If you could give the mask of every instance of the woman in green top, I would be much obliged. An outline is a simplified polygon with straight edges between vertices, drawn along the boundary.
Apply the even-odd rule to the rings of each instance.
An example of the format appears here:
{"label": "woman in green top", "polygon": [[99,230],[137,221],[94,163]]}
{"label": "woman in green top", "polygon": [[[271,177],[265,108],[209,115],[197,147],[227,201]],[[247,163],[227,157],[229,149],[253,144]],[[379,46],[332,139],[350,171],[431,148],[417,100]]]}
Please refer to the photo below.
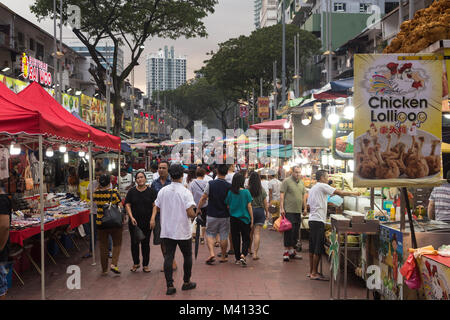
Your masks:
{"label": "woman in green top", "polygon": [[264,224],[266,219],[269,219],[268,205],[266,199],[267,195],[266,192],[262,186],[260,177],[257,172],[251,172],[249,179],[248,188],[253,199],[252,204],[254,219],[254,225],[251,231],[250,238],[250,249],[252,246],[252,242],[254,245],[253,260],[259,260],[258,252],[260,244],[260,235],[261,229]]}
{"label": "woman in green top", "polygon": [[[241,264],[242,266],[246,266],[246,256],[247,256],[250,243],[250,233],[253,226],[253,212],[251,204],[252,200],[253,200],[249,191],[243,188],[244,186],[245,179],[243,175],[238,173],[233,176],[231,189],[228,193],[225,202],[229,208],[230,214],[230,226],[233,246],[236,260],[236,264]],[[241,237],[242,239],[242,253],[241,250]]]}

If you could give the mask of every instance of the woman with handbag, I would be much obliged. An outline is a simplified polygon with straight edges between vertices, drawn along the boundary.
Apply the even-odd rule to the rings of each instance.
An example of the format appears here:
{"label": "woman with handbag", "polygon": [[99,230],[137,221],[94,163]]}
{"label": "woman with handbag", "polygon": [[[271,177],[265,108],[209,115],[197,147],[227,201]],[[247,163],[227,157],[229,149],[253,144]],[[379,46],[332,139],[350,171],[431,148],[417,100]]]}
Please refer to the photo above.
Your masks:
{"label": "woman with handbag", "polygon": [[96,227],[97,225],[100,247],[100,253],[102,269],[102,275],[108,275],[108,236],[111,235],[113,244],[112,261],[110,268],[111,271],[117,274],[121,273],[118,268],[118,262],[121,248],[122,236],[122,224],[123,220],[120,210],[117,205],[121,206],[121,201],[119,193],[116,189],[111,189],[110,180],[110,176],[104,174],[99,177],[99,187],[93,194],[93,200],[97,207]]}
{"label": "woman with handbag", "polygon": [[[242,174],[238,173],[233,176],[231,191],[230,189],[224,202],[228,205],[230,213],[230,227],[236,261],[236,264],[240,264],[244,267],[247,265],[246,258],[249,249],[250,241],[250,233],[254,223],[252,206],[251,203],[253,199],[248,189],[244,189],[245,178]],[[242,239],[242,252],[241,249],[241,237]],[[221,262],[226,262],[226,260],[221,260]]]}
{"label": "woman with handbag", "polygon": [[252,243],[254,244],[253,251],[253,260],[259,260],[258,252],[260,244],[260,235],[261,229],[264,224],[266,219],[270,219],[269,218],[268,206],[266,198],[267,196],[266,192],[262,186],[260,177],[257,172],[252,172],[249,177],[248,188],[253,199],[252,204],[253,211],[254,223],[250,236],[250,248],[252,247]]}
{"label": "woman with handbag", "polygon": [[130,271],[135,272],[140,268],[140,264],[139,247],[141,247],[142,255],[143,271],[149,274],[150,270],[149,266],[150,244],[150,235],[151,237],[150,221],[152,214],[152,209],[157,196],[156,190],[146,185],[146,176],[143,170],[139,170],[136,174],[135,179],[137,185],[129,190],[126,196],[125,203],[126,211],[129,217],[129,228],[131,240],[131,250],[133,261],[133,265]]}

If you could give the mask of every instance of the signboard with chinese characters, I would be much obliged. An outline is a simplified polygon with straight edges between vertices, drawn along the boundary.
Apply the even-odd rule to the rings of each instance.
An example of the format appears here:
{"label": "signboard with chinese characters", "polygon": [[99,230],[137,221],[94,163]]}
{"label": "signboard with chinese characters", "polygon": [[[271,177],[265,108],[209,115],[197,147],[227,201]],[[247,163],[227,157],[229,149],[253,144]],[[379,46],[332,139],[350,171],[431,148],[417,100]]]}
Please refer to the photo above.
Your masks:
{"label": "signboard with chinese characters", "polygon": [[433,56],[424,55],[420,57],[394,54],[362,54],[355,56],[355,94],[354,145],[355,161],[354,186],[359,187],[421,186],[439,184],[442,178],[441,151],[442,127],[442,61],[435,60]]}
{"label": "signboard with chinese characters", "polygon": [[258,100],[258,117],[261,118],[269,118],[270,114],[269,109],[270,102],[269,97],[259,97]]}
{"label": "signboard with chinese characters", "polygon": [[333,140],[333,145],[334,159],[349,160],[354,158],[354,141],[353,124],[353,120],[341,119],[337,125],[333,127],[334,131],[333,137],[335,137]]}
{"label": "signboard with chinese characters", "polygon": [[31,81],[36,81],[42,85],[51,86],[52,84],[52,75],[48,70],[48,66],[46,63],[32,57],[26,55],[26,53],[23,53],[21,61],[21,69],[22,75],[25,79],[29,79]]}

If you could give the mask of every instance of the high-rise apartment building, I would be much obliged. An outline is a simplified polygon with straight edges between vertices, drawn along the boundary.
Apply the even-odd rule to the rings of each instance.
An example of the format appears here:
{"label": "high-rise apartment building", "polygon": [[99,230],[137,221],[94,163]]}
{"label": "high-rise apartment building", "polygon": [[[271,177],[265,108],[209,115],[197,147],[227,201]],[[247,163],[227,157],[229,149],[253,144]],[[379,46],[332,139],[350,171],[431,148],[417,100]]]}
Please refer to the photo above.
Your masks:
{"label": "high-rise apartment building", "polygon": [[147,55],[146,62],[146,76],[147,96],[151,99],[155,91],[173,90],[180,86],[186,82],[186,70],[187,60],[186,56],[175,57],[174,47],[172,45],[169,50],[165,45],[164,50],[160,49],[158,53]]}
{"label": "high-rise apartment building", "polygon": [[[96,49],[105,59],[107,61],[101,60],[102,66],[106,69],[109,65],[112,69],[114,54],[114,46],[110,46],[106,43],[97,46]],[[87,47],[82,44],[71,44],[71,48],[82,56],[87,57],[92,57],[88,50]],[[119,48],[118,50],[117,65],[117,73],[119,74],[123,72],[124,68],[124,54],[123,50]]]}
{"label": "high-rise apartment building", "polygon": [[260,28],[262,28],[270,26],[277,24],[277,0],[262,0],[261,6],[260,19]]}
{"label": "high-rise apartment building", "polygon": [[254,0],[254,21],[255,29],[259,29],[261,27],[260,24],[261,15],[262,3],[264,0]]}

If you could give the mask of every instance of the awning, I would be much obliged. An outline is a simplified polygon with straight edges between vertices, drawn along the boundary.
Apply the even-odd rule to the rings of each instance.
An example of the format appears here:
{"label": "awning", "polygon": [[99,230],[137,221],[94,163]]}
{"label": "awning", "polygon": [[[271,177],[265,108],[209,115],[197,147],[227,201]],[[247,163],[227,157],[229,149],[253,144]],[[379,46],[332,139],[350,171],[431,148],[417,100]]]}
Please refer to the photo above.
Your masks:
{"label": "awning", "polygon": [[112,150],[120,150],[120,138],[106,133],[90,126],[77,118],[64,108],[36,82],[33,82],[18,94],[18,96],[28,103],[34,110],[38,111],[42,114],[51,116],[52,121],[54,121],[63,126],[62,133],[66,135],[75,135],[73,134],[83,135],[85,141],[92,141],[95,147],[105,148]]}
{"label": "awning", "polygon": [[251,125],[250,128],[252,129],[259,130],[264,129],[269,130],[273,130],[277,129],[281,130],[285,129],[284,127],[284,123],[288,120],[286,119],[278,119],[280,120],[269,121]]}

